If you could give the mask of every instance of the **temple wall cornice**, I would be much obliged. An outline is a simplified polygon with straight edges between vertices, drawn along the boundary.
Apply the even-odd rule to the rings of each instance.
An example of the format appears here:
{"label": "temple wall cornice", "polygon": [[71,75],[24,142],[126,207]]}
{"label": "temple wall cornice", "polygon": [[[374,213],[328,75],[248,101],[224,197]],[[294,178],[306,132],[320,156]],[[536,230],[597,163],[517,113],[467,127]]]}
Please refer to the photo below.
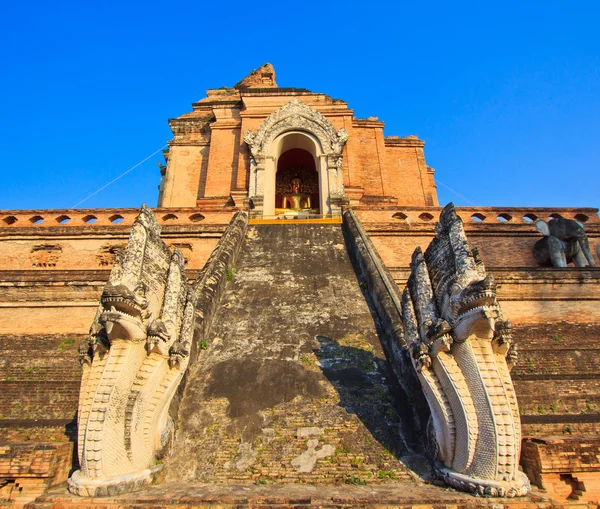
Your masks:
{"label": "temple wall cornice", "polygon": [[406,137],[402,138],[394,136],[384,138],[385,147],[414,147],[421,148],[425,146],[425,141],[418,139],[415,137]]}
{"label": "temple wall cornice", "polygon": [[359,128],[383,128],[386,124],[376,118],[361,119],[363,118],[353,118],[352,123],[352,127]]}

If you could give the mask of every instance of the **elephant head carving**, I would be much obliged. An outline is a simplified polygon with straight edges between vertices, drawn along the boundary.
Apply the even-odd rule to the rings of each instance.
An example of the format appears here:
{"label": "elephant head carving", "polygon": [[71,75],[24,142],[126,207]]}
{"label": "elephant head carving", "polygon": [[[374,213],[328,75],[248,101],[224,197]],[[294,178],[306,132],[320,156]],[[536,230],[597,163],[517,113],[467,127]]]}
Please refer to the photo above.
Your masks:
{"label": "elephant head carving", "polygon": [[538,220],[535,224],[538,231],[543,234],[544,238],[537,241],[533,248],[533,255],[537,262],[541,266],[567,267],[569,263],[574,262],[577,267],[586,267],[595,265],[590,249],[584,225],[578,221],[560,218],[548,221]]}

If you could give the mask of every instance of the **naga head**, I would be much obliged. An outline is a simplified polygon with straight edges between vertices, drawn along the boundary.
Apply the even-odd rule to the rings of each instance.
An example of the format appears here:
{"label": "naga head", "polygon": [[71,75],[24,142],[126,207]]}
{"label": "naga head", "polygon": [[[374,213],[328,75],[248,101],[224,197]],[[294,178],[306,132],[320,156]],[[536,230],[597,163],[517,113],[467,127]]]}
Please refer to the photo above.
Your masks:
{"label": "naga head", "polygon": [[518,469],[520,438],[519,412],[508,370],[516,358],[516,350],[511,345],[511,322],[503,319],[501,309],[496,299],[496,289],[493,277],[486,272],[483,262],[475,249],[470,249],[461,220],[450,203],[441,213],[436,236],[424,253],[418,247],[413,254],[410,274],[402,298],[402,312],[406,342],[410,350],[411,360],[420,382],[431,413],[428,425],[428,443],[438,462],[437,466],[446,483],[459,489],[484,495],[503,496],[525,495],[529,490],[529,481]]}
{"label": "naga head", "polygon": [[[494,338],[493,342],[495,351],[508,356],[508,352],[512,349],[512,323],[510,319],[504,320],[506,321],[500,320],[497,321],[494,333]],[[516,361],[516,348],[514,352]]]}
{"label": "naga head", "polygon": [[88,341],[82,341],[78,348],[78,354],[80,365],[83,366],[84,364],[91,365],[93,358],[93,351],[91,346]]}
{"label": "naga head", "polygon": [[171,256],[169,249],[160,238],[160,228],[151,210],[144,205],[132,228],[126,250],[116,261],[107,284],[100,299],[101,309],[100,323],[104,326],[109,340],[121,339],[139,341],[145,340],[148,326],[154,319],[159,317],[164,293],[165,277]]}
{"label": "naga head", "polygon": [[146,338],[146,327],[145,323],[149,316],[148,303],[146,296],[146,286],[142,281],[138,281],[136,285],[132,287],[124,283],[116,284],[108,282],[101,296],[101,303],[103,310],[100,318],[111,341],[115,338],[124,339],[141,340]]}
{"label": "naga head", "polygon": [[110,342],[104,326],[101,322],[101,317],[103,309],[101,305],[97,310],[95,318],[89,330],[87,341],[82,341],[78,349],[79,359],[81,366],[87,365],[91,365],[95,357],[98,356],[102,357],[110,348]]}
{"label": "naga head", "polygon": [[450,317],[456,341],[464,340],[472,334],[491,339],[496,328],[496,322],[501,318],[499,309],[496,299],[496,286],[492,275],[488,274],[482,279],[472,279],[452,297],[452,312]]}
{"label": "naga head", "polygon": [[176,367],[180,369],[184,363],[187,359],[190,353],[186,346],[182,341],[178,340],[171,347],[169,351],[169,365],[171,368]]}
{"label": "naga head", "polygon": [[413,342],[410,347],[411,354],[414,360],[415,369],[420,373],[423,369],[427,369],[431,367],[432,359],[431,361],[430,351],[429,347],[423,342]]}
{"label": "naga head", "polygon": [[165,323],[160,319],[155,319],[149,326],[147,332],[147,350],[148,354],[155,352],[163,356],[168,356],[168,346],[171,341],[171,336]]}
{"label": "naga head", "polygon": [[492,339],[496,322],[501,316],[496,298],[496,286],[492,275],[487,273],[477,250],[469,247],[461,219],[457,214],[453,205],[449,203],[440,214],[440,221],[436,226],[439,235],[431,242],[424,255],[431,278],[432,289],[439,313],[451,325],[454,339],[459,342],[465,341],[471,334]]}
{"label": "naga head", "polygon": [[79,429],[79,443],[78,450],[81,468],[70,477],[69,490],[80,495],[99,496],[133,489],[151,481],[160,468],[156,463],[173,437],[174,428],[170,407],[170,403],[190,361],[195,323],[195,291],[190,286],[185,273],[185,259],[179,250],[171,251],[160,235],[160,228],[150,209],[143,207],[132,228],[126,250],[116,261],[101,297],[88,339],[80,349],[83,372],[80,400]]}

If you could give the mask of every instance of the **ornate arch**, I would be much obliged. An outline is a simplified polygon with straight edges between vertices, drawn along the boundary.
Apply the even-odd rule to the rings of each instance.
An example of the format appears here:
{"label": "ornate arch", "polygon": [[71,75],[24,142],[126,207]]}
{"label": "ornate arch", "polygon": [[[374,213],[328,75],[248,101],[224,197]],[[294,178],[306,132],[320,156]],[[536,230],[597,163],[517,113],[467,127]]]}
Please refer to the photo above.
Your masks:
{"label": "ornate arch", "polygon": [[320,113],[297,99],[293,99],[288,103],[275,111],[259,126],[257,134],[250,130],[244,135],[244,140],[249,146],[252,156],[256,161],[267,155],[270,147],[275,138],[286,131],[301,130],[311,133],[317,137],[325,155],[334,157],[338,166],[341,167],[341,153],[349,135],[343,127],[337,131],[328,119]]}
{"label": "ornate arch", "polygon": [[339,209],[339,203],[344,194],[342,168],[342,152],[349,135],[344,128],[336,130],[332,124],[324,115],[295,98],[288,103],[273,112],[259,127],[256,133],[250,130],[243,137],[251,152],[251,175],[249,189],[249,197],[257,208],[265,210],[267,214],[273,213],[274,197],[269,194],[274,191],[271,185],[275,180],[274,154],[271,153],[273,145],[278,138],[292,132],[303,132],[315,139],[321,153],[317,167],[320,176],[321,188],[322,210],[328,210],[327,214]]}

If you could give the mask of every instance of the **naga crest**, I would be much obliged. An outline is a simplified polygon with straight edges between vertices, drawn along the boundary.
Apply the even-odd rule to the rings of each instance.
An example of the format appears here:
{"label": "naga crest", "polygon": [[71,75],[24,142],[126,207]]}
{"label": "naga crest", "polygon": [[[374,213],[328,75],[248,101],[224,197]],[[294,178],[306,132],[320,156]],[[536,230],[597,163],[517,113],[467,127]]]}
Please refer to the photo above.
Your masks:
{"label": "naga crest", "polygon": [[173,421],[168,412],[170,402],[188,366],[194,327],[195,298],[185,275],[184,258],[178,250],[171,252],[160,236],[160,228],[151,210],[144,205],[132,228],[125,254],[118,257],[101,297],[99,307],[90,330],[89,341],[80,348],[83,371],[78,412],[78,449],[80,469],[73,474],[68,483],[70,492],[85,496],[100,496],[129,491],[152,481],[157,469],[156,462],[174,432]]}
{"label": "naga crest", "polygon": [[412,256],[411,273],[402,297],[403,318],[410,355],[431,411],[429,426],[434,437],[437,463],[446,483],[458,489],[483,495],[511,497],[525,495],[531,490],[528,479],[518,468],[521,441],[520,420],[515,392],[509,372],[515,359],[515,351],[511,344],[511,322],[503,318],[496,296],[495,284],[492,275],[487,273],[476,251],[469,248],[461,220],[450,203],[443,209],[436,229],[438,233],[424,253],[418,247]]}

